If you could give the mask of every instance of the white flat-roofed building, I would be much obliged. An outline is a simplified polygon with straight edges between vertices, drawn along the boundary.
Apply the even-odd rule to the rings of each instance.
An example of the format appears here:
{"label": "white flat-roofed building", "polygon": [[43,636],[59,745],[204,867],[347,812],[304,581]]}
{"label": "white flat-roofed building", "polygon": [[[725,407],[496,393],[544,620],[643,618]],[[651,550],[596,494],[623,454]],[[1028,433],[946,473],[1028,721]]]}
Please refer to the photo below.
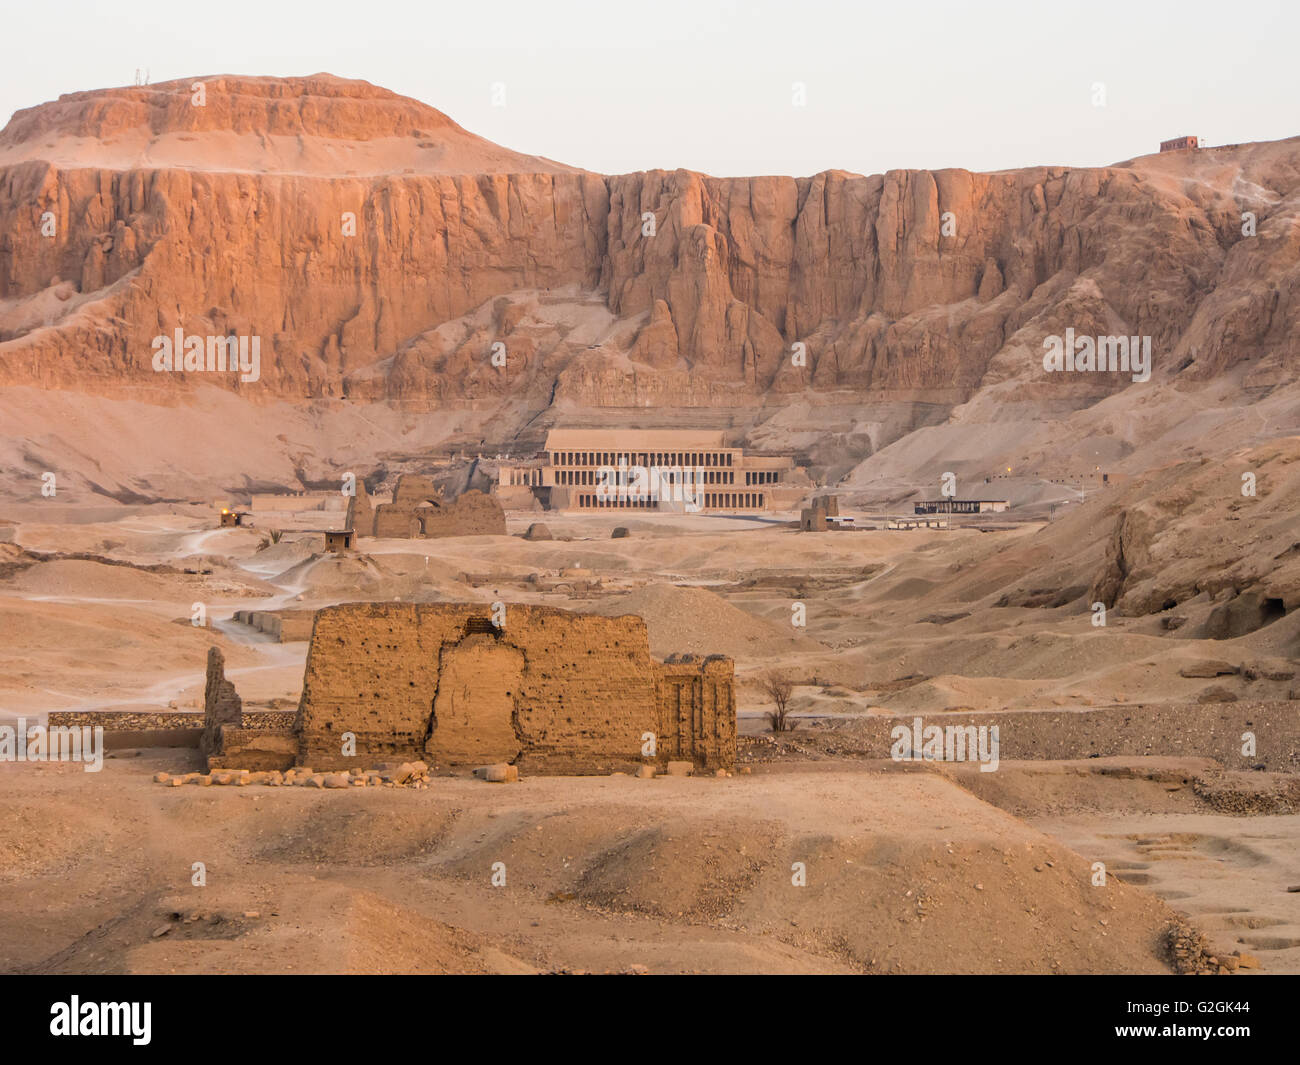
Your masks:
{"label": "white flat-roofed building", "polygon": [[969,500],[946,498],[938,500],[923,500],[914,504],[914,513],[919,515],[926,514],[962,514],[1001,513],[1008,509],[1009,504],[1008,500]]}

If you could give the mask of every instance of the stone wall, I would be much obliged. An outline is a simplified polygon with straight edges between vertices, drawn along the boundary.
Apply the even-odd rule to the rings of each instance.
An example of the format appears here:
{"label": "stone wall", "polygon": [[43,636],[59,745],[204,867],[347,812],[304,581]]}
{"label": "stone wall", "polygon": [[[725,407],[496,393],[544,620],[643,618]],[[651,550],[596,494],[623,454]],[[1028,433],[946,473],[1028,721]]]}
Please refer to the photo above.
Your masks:
{"label": "stone wall", "polygon": [[[466,491],[452,501],[444,500],[441,490],[426,476],[404,475],[398,478],[392,502],[374,507],[373,534],[378,537],[401,538],[432,538],[475,535],[505,535],[506,528],[504,512],[499,501],[494,497],[475,490]],[[357,531],[365,531],[361,525]]]}
{"label": "stone wall", "polygon": [[402,474],[397,478],[392,499],[394,505],[414,506],[426,500],[441,500],[444,491],[428,476],[412,474]]}
{"label": "stone wall", "polygon": [[211,646],[208,653],[205,691],[204,732],[199,746],[203,755],[209,757],[221,754],[221,733],[223,726],[232,725],[237,727],[242,724],[242,702],[233,685],[224,675],[224,656],[217,647]]}
{"label": "stone wall", "polygon": [[318,491],[298,493],[251,493],[249,507],[255,515],[259,512],[276,512],[287,511],[291,512],[320,511],[327,510],[338,493]]}
{"label": "stone wall", "polygon": [[[49,726],[101,726],[108,732],[158,732],[177,731],[203,733],[204,712],[194,710],[135,711],[92,710],[88,711],[51,711],[45,716]],[[254,729],[277,729],[291,727],[296,719],[296,711],[243,708],[242,727]]]}
{"label": "stone wall", "polygon": [[[852,746],[863,755],[889,758],[892,728],[901,725],[911,728],[914,718],[920,716],[924,726],[998,725],[1000,759],[1062,760],[1117,756],[1211,757],[1232,770],[1261,766],[1270,771],[1300,772],[1300,701],[1245,701],[1233,703],[1175,703],[1130,705],[1054,711],[1038,710],[884,716],[871,716],[851,725]],[[1243,756],[1243,734],[1247,731],[1255,735],[1255,753]]]}
{"label": "stone wall", "polygon": [[657,666],[656,701],[658,710],[657,753],[659,760],[689,760],[708,768],[730,767],[734,764],[736,749],[736,711],[734,693],[734,669],[732,660],[722,656],[703,658],[682,655]]}
{"label": "stone wall", "polygon": [[203,714],[196,711],[126,711],[93,710],[89,711],[50,711],[46,717],[50,727],[101,726],[106,730],[123,731],[150,731],[172,729],[202,729],[204,722]]}
{"label": "stone wall", "polygon": [[822,532],[827,531],[827,513],[822,509],[815,506],[801,509],[800,522],[800,530],[808,532]]}
{"label": "stone wall", "polygon": [[94,710],[90,711],[51,711],[45,716],[49,728],[66,727],[99,727],[103,729],[103,748],[108,751],[151,747],[198,748],[204,735],[204,715],[197,711],[129,711]]}
{"label": "stone wall", "polygon": [[[321,768],[349,768],[387,760],[422,759],[440,767],[510,761],[531,772],[600,773],[640,766],[643,733],[660,731],[660,667],[651,659],[645,622],[637,616],[607,618],[542,607],[510,605],[502,629],[493,627],[489,608],[483,605],[371,603],[336,606],[319,611],[309,652],[297,727],[299,763]],[[699,764],[731,765],[735,757],[731,660],[713,659],[673,666],[670,673],[679,686],[689,689],[688,710],[702,699],[700,715],[688,714],[710,739]],[[343,755],[343,733],[355,735],[356,757]],[[714,719],[730,714],[730,721],[721,725]]]}
{"label": "stone wall", "polygon": [[341,529],[345,526],[352,498],[335,491],[292,495],[253,494],[250,513],[244,517],[243,524],[264,530],[277,529],[285,531],[316,531],[324,529]]}
{"label": "stone wall", "polygon": [[281,642],[301,641],[310,639],[315,611],[308,609],[284,609],[273,611],[263,611],[241,610],[235,612],[233,619],[274,637]]}
{"label": "stone wall", "polygon": [[373,504],[364,482],[359,477],[355,484],[355,495],[349,502],[346,527],[354,531],[358,536],[371,534],[374,528],[375,517]]}
{"label": "stone wall", "polygon": [[286,770],[296,762],[297,738],[292,728],[254,728],[226,726],[222,730],[221,752],[210,755],[207,760],[207,768],[238,768],[253,771]]}

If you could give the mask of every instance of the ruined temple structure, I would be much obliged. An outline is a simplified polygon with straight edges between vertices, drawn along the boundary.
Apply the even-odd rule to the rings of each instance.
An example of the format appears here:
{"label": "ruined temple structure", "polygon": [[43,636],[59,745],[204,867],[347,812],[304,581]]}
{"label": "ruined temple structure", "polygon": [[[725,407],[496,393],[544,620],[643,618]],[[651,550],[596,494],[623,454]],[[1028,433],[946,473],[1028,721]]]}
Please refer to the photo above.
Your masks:
{"label": "ruined temple structure", "polygon": [[[371,767],[379,763],[421,760],[441,769],[510,762],[526,773],[597,774],[675,760],[710,769],[732,767],[736,757],[736,720],[732,660],[722,656],[674,656],[662,664],[651,658],[646,623],[634,614],[611,618],[531,605],[510,605],[500,628],[483,604],[352,603],[324,608],[316,614],[299,706],[291,728],[257,730],[209,721],[220,742],[204,746],[212,767],[280,770],[294,764],[329,770]],[[219,655],[208,663],[209,706],[224,707],[233,691],[221,670]],[[654,754],[647,753],[647,732],[654,734]]]}
{"label": "ruined temple structure", "polygon": [[224,654],[214,646],[209,648],[206,674],[204,719],[205,727],[200,743],[201,752],[207,757],[221,749],[221,731],[226,726],[240,727],[242,720],[242,702],[233,685],[224,675]]}
{"label": "ruined temple structure", "polygon": [[[789,455],[756,455],[726,444],[723,431],[671,430],[615,429],[551,429],[542,452],[531,460],[501,462],[493,494],[507,507],[527,508],[539,503],[548,510],[579,511],[638,510],[644,512],[683,511],[747,512],[790,508],[803,499],[811,482]],[[619,470],[627,472],[627,480],[619,483]]]}
{"label": "ruined temple structure", "polygon": [[[495,498],[475,490],[466,491],[451,501],[444,500],[442,491],[427,477],[408,474],[398,478],[391,503],[379,504],[373,508],[373,527],[368,529],[359,523],[356,527],[360,534],[381,537],[418,539],[474,535],[505,535],[506,527],[503,509]],[[360,511],[356,521],[362,521]]]}
{"label": "ruined temple structure", "polygon": [[815,498],[810,506],[802,509],[800,517],[800,530],[807,532],[823,532],[828,530],[828,519],[834,519],[839,517],[838,496],[828,495]]}

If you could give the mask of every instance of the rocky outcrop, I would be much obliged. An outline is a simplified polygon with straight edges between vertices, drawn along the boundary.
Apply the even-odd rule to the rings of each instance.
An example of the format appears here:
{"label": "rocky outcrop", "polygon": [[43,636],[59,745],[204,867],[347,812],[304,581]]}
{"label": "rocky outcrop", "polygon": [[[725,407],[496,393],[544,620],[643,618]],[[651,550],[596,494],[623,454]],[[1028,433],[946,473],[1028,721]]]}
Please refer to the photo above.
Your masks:
{"label": "rocky outcrop", "polygon": [[1285,616],[1287,611],[1282,597],[1269,597],[1262,588],[1252,588],[1233,596],[1213,609],[1206,622],[1203,634],[1206,638],[1218,640],[1232,639],[1255,631]]}
{"label": "rocky outcrop", "polygon": [[[1102,602],[1107,609],[1113,608],[1124,591],[1124,585],[1129,573],[1130,563],[1125,551],[1127,511],[1120,511],[1108,543],[1103,568],[1094,580],[1088,594],[1090,602]],[[1133,549],[1132,536],[1129,540],[1129,550]]]}
{"label": "rocky outcrop", "polygon": [[[471,136],[435,110],[361,83],[322,76],[304,79],[206,78],[206,105],[192,105],[193,81],[70,96],[17,114],[0,139],[0,381],[166,401],[201,382],[256,398],[390,400],[418,409],[523,398],[537,408],[568,399],[590,406],[733,406],[820,389],[851,389],[954,405],[982,386],[1012,383],[1025,398],[1046,394],[1084,403],[1130,384],[1118,375],[1041,374],[1042,338],[1051,333],[1151,335],[1159,373],[1207,377],[1249,360],[1259,382],[1293,373],[1300,359],[1300,313],[1293,298],[1300,240],[1293,218],[1300,148],[1295,141],[1201,152],[1098,169],[1037,168],[999,173],[896,171],[867,177],[832,171],[807,178],[715,178],[680,170],[601,177],[501,149]],[[153,372],[151,342],[180,328],[187,335],[259,335],[262,363],[257,381],[209,372]],[[1242,235],[1242,211],[1255,212],[1258,236]],[[564,313],[546,310],[560,291],[570,295]]]}
{"label": "rocky outcrop", "polygon": [[[1295,611],[1300,610],[1300,552],[1294,500],[1300,489],[1300,435],[1236,451],[1214,462],[1209,459],[1172,463],[1097,492],[1086,503],[1043,528],[1023,566],[1010,568],[993,606],[1061,607],[1087,591],[1079,609],[1088,612],[1097,601],[1120,618],[1160,617],[1159,627],[1142,627],[1150,633],[1178,632],[1181,638],[1233,640],[1275,625],[1264,643],[1251,643],[1252,653],[1297,655]],[[1259,676],[1282,675],[1276,665],[1262,665],[1252,671]]]}

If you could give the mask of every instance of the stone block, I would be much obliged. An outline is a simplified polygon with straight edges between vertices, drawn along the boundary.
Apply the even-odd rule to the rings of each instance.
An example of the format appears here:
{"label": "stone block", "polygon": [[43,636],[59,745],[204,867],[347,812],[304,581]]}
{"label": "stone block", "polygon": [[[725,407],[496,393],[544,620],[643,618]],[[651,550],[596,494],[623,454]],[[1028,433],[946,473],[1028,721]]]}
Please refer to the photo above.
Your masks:
{"label": "stone block", "polygon": [[482,767],[474,770],[474,775],[488,782],[517,782],[519,778],[518,767],[514,765],[501,763]]}

